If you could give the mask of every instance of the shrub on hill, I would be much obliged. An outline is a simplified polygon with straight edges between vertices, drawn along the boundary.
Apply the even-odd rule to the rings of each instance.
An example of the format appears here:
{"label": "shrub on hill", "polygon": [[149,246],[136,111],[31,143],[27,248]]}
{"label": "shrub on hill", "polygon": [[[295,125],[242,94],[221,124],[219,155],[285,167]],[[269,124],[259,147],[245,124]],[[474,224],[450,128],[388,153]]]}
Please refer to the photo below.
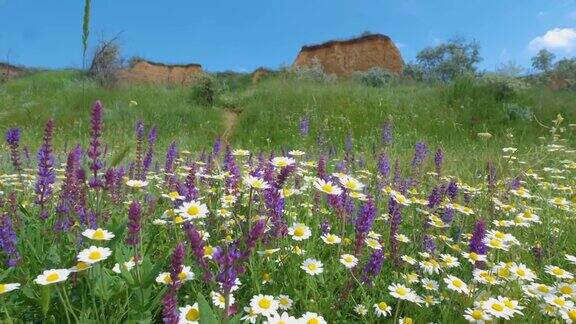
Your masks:
{"label": "shrub on hill", "polygon": [[208,74],[204,74],[199,77],[196,83],[190,87],[190,92],[189,99],[192,104],[211,107],[216,101],[217,96],[222,90],[222,85],[217,78],[212,75]]}
{"label": "shrub on hill", "polygon": [[352,76],[353,80],[365,85],[373,87],[383,87],[387,85],[397,77],[388,70],[383,68],[372,68],[366,71],[360,71],[354,72]]}
{"label": "shrub on hill", "polygon": [[116,85],[118,80],[118,73],[122,67],[120,52],[120,47],[114,39],[110,41],[101,42],[98,46],[95,52],[88,72],[91,76],[96,78],[104,87],[112,87]]}
{"label": "shrub on hill", "polygon": [[289,74],[299,80],[317,82],[323,83],[334,82],[337,78],[333,75],[327,74],[318,60],[315,60],[313,64],[308,66],[296,66],[291,69]]}

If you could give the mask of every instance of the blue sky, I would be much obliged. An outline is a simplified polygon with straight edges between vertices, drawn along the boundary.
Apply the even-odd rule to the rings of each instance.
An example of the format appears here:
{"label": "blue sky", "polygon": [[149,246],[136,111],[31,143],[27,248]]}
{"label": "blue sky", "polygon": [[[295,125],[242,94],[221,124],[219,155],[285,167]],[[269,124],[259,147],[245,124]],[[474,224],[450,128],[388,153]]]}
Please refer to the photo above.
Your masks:
{"label": "blue sky", "polygon": [[[481,69],[494,70],[499,64],[512,60],[526,67],[530,64],[529,58],[541,47],[549,48],[559,56],[576,56],[576,0],[400,0],[396,1],[342,0],[213,0],[207,1],[175,0],[171,1],[93,0],[90,43],[92,49],[100,39],[107,39],[121,32],[120,39],[124,57],[138,56],[166,63],[201,63],[206,70],[216,71],[229,70],[250,71],[260,66],[275,67],[292,63],[302,45],[317,43],[336,38],[345,38],[370,31],[389,35],[400,48],[405,61],[413,60],[418,50],[444,41],[457,34],[480,41],[484,60],[480,65]],[[0,60],[27,66],[53,68],[81,66],[81,45],[83,0],[0,0]]]}

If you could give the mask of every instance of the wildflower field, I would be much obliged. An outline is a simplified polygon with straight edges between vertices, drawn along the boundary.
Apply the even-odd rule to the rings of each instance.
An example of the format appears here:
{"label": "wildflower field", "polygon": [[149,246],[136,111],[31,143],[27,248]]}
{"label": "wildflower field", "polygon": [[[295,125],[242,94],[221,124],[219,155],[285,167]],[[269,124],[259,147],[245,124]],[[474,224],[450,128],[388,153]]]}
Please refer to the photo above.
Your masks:
{"label": "wildflower field", "polygon": [[[483,124],[470,135],[471,129],[440,127],[425,110],[395,117],[356,114],[357,121],[312,123],[307,113],[292,115],[281,131],[269,129],[270,137],[253,135],[251,127],[279,127],[283,115],[275,108],[257,113],[253,107],[265,97],[257,96],[244,104],[247,117],[236,127],[237,146],[218,137],[218,124],[197,124],[210,135],[190,138],[183,128],[174,138],[154,125],[170,128],[162,115],[106,122],[122,114],[108,107],[106,100],[91,103],[67,130],[58,119],[38,113],[45,119],[32,125],[23,112],[10,112],[12,121],[20,119],[25,126],[7,125],[0,158],[0,315],[3,322],[106,323],[355,323],[576,322],[576,247],[574,215],[576,161],[573,134],[575,125],[560,114],[543,113],[538,125],[493,126],[498,132]],[[362,137],[342,136],[330,146],[309,135],[323,126],[340,135],[347,133],[353,124]],[[307,98],[295,84],[281,89],[292,94],[294,106]],[[375,90],[361,90],[367,101],[350,103],[353,107],[378,103]],[[332,98],[340,88],[323,87],[313,90]],[[432,142],[417,131],[436,127]],[[218,114],[213,111],[198,110],[205,122]],[[4,96],[6,102],[15,103],[25,96]],[[191,127],[181,118],[174,118],[176,127]],[[278,145],[273,135],[291,139]],[[410,131],[410,120],[418,120],[417,127]],[[261,86],[275,92],[273,83]],[[101,91],[88,88],[92,96]],[[406,101],[414,94],[406,90]],[[257,119],[259,113],[271,118]]]}

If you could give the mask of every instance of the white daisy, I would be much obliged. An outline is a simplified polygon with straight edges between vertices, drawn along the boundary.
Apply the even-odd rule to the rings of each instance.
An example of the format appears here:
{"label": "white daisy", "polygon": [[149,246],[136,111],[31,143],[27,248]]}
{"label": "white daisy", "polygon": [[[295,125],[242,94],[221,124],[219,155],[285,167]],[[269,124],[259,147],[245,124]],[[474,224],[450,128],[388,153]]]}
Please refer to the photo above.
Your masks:
{"label": "white daisy", "polygon": [[469,290],[467,284],[460,279],[454,276],[450,275],[447,276],[449,277],[443,279],[445,280],[443,281],[447,284],[447,288],[456,292],[464,294],[469,294]]}
{"label": "white daisy", "polygon": [[276,313],[279,306],[277,300],[273,296],[269,295],[265,295],[259,294],[260,295],[253,296],[250,302],[250,306],[255,313],[260,314],[264,316],[269,316]]}
{"label": "white daisy", "polygon": [[336,185],[329,181],[326,181],[322,179],[318,179],[314,182],[314,187],[315,185],[316,189],[330,195],[339,195],[342,193],[342,189]]}
{"label": "white daisy", "polygon": [[79,261],[84,262],[88,264],[93,264],[107,259],[112,253],[110,249],[106,247],[100,247],[92,246],[83,250],[79,253],[77,257]]}
{"label": "white daisy", "polygon": [[307,273],[311,275],[317,275],[322,273],[323,271],[323,263],[315,259],[309,259],[311,258],[304,260],[301,266],[301,270],[302,269]]}
{"label": "white daisy", "polygon": [[188,305],[184,307],[180,307],[179,309],[180,313],[179,320],[179,324],[199,324],[200,317],[200,313],[198,303],[194,303],[193,305]]}
{"label": "white daisy", "polygon": [[333,244],[337,244],[341,242],[341,238],[339,236],[332,234],[329,233],[322,235],[321,238],[324,242],[325,243],[330,245]]}
{"label": "white daisy", "polygon": [[11,291],[19,289],[19,287],[22,285],[19,283],[11,283],[1,284],[0,282],[0,295],[7,293]]}
{"label": "white daisy", "polygon": [[392,308],[385,302],[383,301],[373,305],[373,308],[374,306],[376,316],[379,317],[383,316],[385,317],[391,314]]}
{"label": "white daisy", "polygon": [[293,239],[297,241],[301,241],[307,239],[311,236],[311,231],[309,227],[304,224],[300,223],[295,223],[289,228],[288,229],[288,234],[292,236],[292,240]]}
{"label": "white daisy", "polygon": [[358,262],[358,260],[354,255],[348,254],[342,254],[339,261],[347,268],[350,269],[356,266]]}
{"label": "white daisy", "polygon": [[188,202],[184,202],[181,207],[176,210],[176,214],[177,213],[186,219],[199,219],[206,218],[208,213],[208,209],[206,205],[197,201],[193,201]]}
{"label": "white daisy", "polygon": [[43,285],[48,285],[64,281],[67,279],[70,273],[71,272],[67,269],[49,269],[51,270],[46,270],[40,275],[38,275],[34,281],[38,284]]}
{"label": "white daisy", "polygon": [[82,235],[90,239],[95,240],[110,240],[116,236],[112,233],[104,229],[98,228],[96,229],[86,229],[86,230],[82,232]]}

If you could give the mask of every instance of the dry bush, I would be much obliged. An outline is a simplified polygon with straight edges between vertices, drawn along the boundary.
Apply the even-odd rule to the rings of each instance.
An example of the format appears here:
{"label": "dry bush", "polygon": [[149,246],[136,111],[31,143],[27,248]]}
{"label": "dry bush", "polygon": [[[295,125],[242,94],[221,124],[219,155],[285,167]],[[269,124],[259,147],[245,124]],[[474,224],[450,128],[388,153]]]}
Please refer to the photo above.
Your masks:
{"label": "dry bush", "polygon": [[122,62],[120,56],[120,48],[115,39],[108,41],[102,41],[98,46],[94,54],[89,70],[89,74],[99,80],[103,86],[112,87],[116,85],[118,80],[118,73],[122,67]]}

